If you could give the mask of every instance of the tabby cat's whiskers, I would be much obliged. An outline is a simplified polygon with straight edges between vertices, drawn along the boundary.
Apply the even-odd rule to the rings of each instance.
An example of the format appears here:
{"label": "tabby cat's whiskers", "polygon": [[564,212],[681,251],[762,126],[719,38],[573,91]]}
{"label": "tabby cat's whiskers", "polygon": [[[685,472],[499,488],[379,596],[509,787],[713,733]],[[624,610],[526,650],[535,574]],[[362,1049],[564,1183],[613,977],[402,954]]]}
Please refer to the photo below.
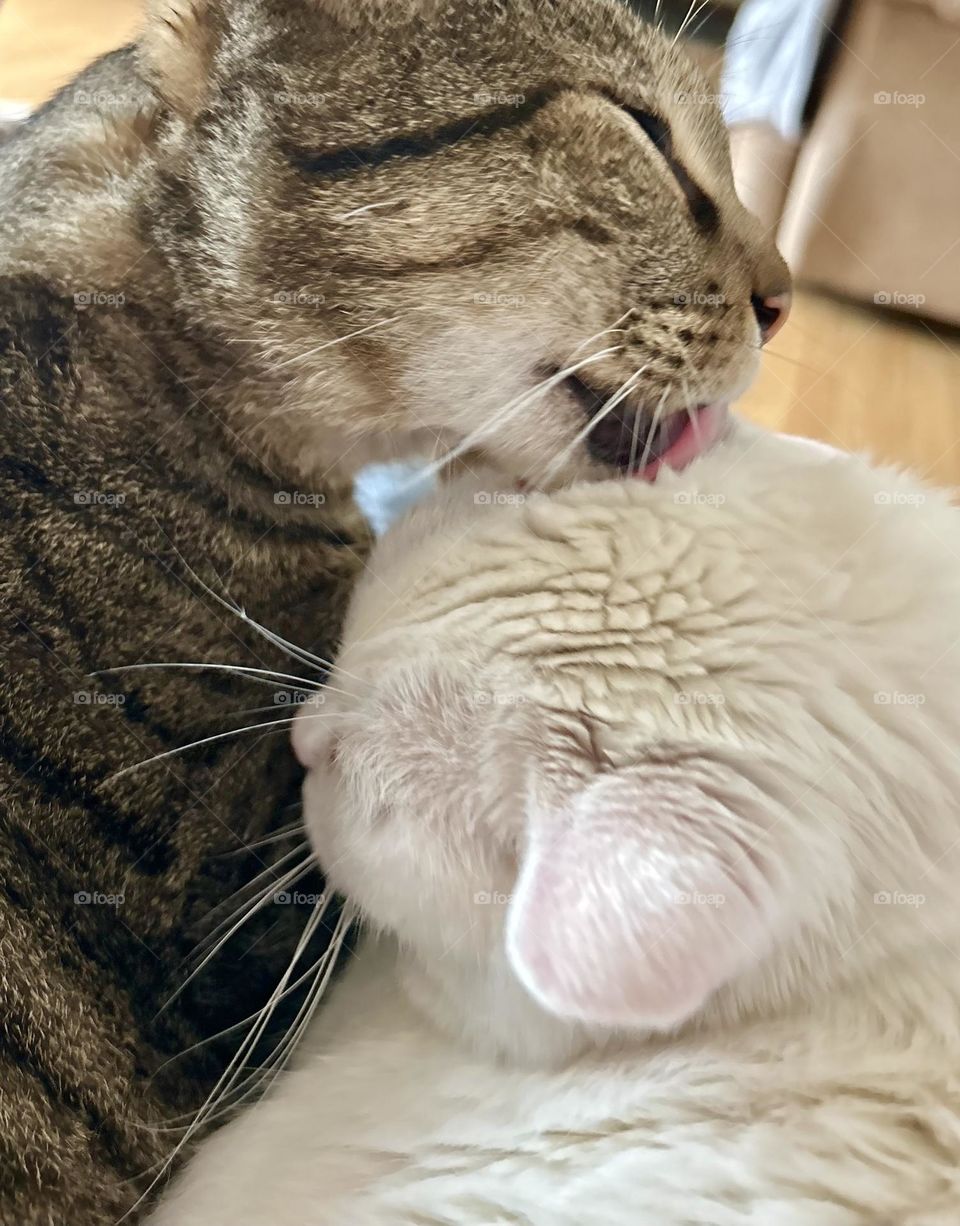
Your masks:
{"label": "tabby cat's whiskers", "polygon": [[596,415],[592,417],[571,442],[549,466],[545,472],[542,480],[545,484],[561,465],[566,461],[576,448],[632,390],[637,380],[647,368],[648,363],[631,374],[620,387],[603,405]]}
{"label": "tabby cat's whiskers", "polygon": [[602,350],[585,358],[550,376],[499,410],[485,423],[470,433],[455,447],[423,469],[419,469],[416,476],[409,484],[419,483],[425,478],[436,474],[455,459],[469,451],[480,441],[490,436],[491,431],[496,425],[559,385],[569,376],[585,366],[620,350],[622,346],[614,346]]}
{"label": "tabby cat's whiskers", "polygon": [[402,317],[393,315],[393,317],[367,325],[343,336],[334,338],[285,360],[267,369],[264,373],[269,375],[296,363],[304,361],[322,351],[369,333],[397,322]]}
{"label": "tabby cat's whiskers", "polygon": [[330,661],[294,644],[268,629],[249,615],[243,607],[212,589],[197,573],[185,558],[158,521],[154,520],[157,527],[164,536],[187,573],[198,586],[209,596],[261,636],[292,658],[328,673],[334,667]]}

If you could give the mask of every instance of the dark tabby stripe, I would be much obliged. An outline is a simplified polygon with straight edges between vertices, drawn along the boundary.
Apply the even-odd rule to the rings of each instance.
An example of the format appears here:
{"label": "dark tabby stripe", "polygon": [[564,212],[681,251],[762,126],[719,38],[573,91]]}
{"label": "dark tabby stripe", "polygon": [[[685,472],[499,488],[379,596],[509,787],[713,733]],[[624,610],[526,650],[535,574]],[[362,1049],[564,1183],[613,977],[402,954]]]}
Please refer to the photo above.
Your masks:
{"label": "dark tabby stripe", "polygon": [[295,167],[312,176],[332,179],[344,174],[375,168],[393,159],[427,158],[444,148],[452,147],[464,140],[490,136],[499,131],[517,127],[527,122],[567,87],[560,85],[552,85],[539,88],[517,105],[500,105],[450,122],[435,129],[395,136],[371,145],[356,145],[318,154],[292,150],[289,155]]}

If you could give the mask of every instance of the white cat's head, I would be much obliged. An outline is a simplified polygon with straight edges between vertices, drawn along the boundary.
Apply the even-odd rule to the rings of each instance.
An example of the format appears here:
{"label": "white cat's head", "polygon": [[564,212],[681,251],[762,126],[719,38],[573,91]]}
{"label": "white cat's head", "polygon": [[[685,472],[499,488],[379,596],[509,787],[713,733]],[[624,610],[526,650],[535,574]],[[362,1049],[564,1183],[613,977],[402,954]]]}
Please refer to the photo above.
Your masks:
{"label": "white cat's head", "polygon": [[682,474],[664,473],[655,486],[633,481],[581,485],[551,496],[498,493],[479,479],[460,480],[384,537],[355,596],[332,686],[296,721],[294,747],[309,769],[304,796],[307,827],[332,884],[351,898],[374,926],[393,933],[458,1028],[510,1050],[513,1030],[561,1023],[574,1036],[673,1028],[689,1020],[774,1011],[815,997],[955,930],[947,870],[958,838],[960,648],[960,535],[948,500],[898,473],[743,428]]}

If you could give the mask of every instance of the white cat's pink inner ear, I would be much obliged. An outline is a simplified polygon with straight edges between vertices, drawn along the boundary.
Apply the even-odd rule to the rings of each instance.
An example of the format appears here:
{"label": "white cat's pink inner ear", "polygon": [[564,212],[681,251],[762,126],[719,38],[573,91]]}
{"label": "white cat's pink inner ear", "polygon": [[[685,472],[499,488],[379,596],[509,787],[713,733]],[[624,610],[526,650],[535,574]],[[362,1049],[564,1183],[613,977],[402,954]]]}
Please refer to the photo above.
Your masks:
{"label": "white cat's pink inner ear", "polygon": [[671,775],[632,771],[602,776],[574,798],[566,811],[533,815],[529,846],[508,917],[507,942],[509,960],[523,985],[542,1006],[559,1016],[605,1026],[669,1028],[693,1015],[715,990],[766,953],[777,918],[776,891],[744,844],[746,831],[740,817],[694,784]]}

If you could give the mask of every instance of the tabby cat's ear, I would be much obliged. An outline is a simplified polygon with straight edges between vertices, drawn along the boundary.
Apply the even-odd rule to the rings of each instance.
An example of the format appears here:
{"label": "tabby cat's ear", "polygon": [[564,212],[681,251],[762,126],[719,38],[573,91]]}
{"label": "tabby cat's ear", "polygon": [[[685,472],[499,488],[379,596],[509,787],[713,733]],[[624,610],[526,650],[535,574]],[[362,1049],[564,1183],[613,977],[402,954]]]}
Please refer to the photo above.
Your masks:
{"label": "tabby cat's ear", "polygon": [[764,956],[778,927],[783,892],[758,848],[771,820],[757,791],[724,766],[714,769],[652,766],[600,775],[560,807],[536,805],[529,817],[528,845],[508,917],[507,951],[516,975],[541,1006],[560,1016],[602,1026],[666,1029],[677,1025],[698,1011],[715,990]]}
{"label": "tabby cat's ear", "polygon": [[223,27],[224,11],[223,0],[148,0],[145,28],[140,40],[140,61],[144,74],[167,104],[174,110],[188,117],[197,114],[203,106],[212,58]]}

